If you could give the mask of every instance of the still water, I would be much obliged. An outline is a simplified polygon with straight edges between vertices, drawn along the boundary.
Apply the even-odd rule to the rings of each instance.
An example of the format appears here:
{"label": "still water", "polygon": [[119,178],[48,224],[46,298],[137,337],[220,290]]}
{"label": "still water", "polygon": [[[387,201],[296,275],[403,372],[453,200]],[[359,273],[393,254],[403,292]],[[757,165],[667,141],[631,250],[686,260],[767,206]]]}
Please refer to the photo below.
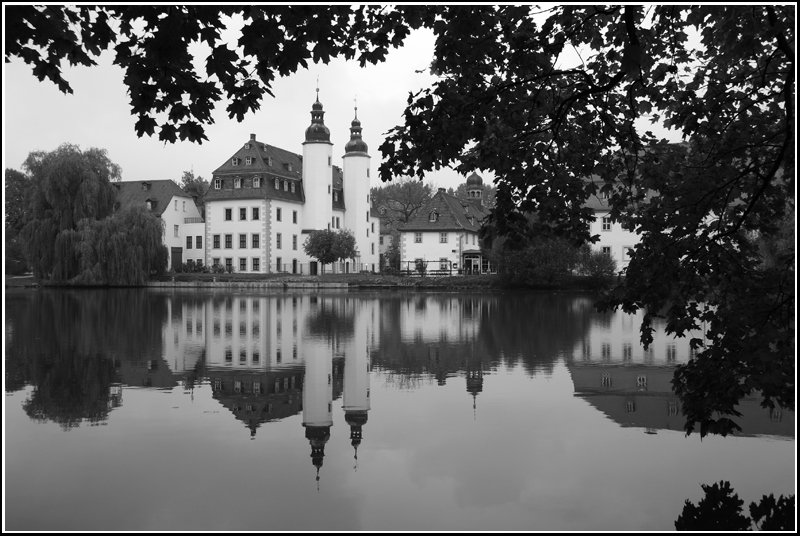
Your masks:
{"label": "still water", "polygon": [[687,342],[659,336],[648,352],[638,345],[638,317],[593,312],[591,297],[571,294],[227,293],[132,290],[36,291],[7,289],[5,300],[5,522],[8,530],[672,530],[686,498],[697,502],[703,494],[699,484],[728,480],[746,504],[766,494],[795,494],[795,413],[763,410],[754,399],[743,403],[740,437],[685,436],[679,403],[669,390],[673,366],[690,358]]}

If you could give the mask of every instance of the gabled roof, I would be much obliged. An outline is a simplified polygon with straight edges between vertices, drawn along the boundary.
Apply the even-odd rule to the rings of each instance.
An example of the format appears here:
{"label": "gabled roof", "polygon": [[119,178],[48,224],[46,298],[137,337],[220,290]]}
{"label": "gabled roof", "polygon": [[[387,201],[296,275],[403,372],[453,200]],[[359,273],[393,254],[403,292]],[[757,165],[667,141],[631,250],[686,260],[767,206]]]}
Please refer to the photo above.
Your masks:
{"label": "gabled roof", "polygon": [[165,180],[131,181],[122,181],[112,183],[117,191],[117,202],[120,208],[131,206],[145,206],[147,201],[151,201],[151,209],[153,213],[160,216],[167,207],[171,199],[176,196],[191,200],[192,196],[184,192],[173,180]]}
{"label": "gabled roof", "polygon": [[[462,200],[451,195],[440,189],[427,204],[420,208],[408,223],[398,226],[399,231],[458,231],[462,230],[477,232],[480,228],[483,220],[489,214],[489,210],[478,202]],[[431,221],[431,213],[435,213],[435,221]]]}

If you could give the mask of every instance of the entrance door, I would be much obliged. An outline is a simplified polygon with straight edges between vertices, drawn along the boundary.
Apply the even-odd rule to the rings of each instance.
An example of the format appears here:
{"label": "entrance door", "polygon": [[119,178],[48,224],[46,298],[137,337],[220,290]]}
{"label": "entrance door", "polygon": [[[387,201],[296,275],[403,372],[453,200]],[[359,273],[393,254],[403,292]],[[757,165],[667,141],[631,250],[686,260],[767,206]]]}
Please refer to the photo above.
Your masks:
{"label": "entrance door", "polygon": [[311,261],[309,265],[310,275],[317,275],[317,262],[315,261]]}
{"label": "entrance door", "polygon": [[171,269],[176,272],[182,264],[182,247],[171,247],[171,256],[172,264]]}

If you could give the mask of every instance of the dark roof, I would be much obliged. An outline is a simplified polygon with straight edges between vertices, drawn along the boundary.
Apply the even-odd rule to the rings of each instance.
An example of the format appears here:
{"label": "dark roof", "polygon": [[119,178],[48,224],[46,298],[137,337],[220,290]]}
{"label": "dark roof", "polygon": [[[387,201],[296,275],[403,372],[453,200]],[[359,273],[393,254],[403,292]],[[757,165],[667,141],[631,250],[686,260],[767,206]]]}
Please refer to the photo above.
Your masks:
{"label": "dark roof", "polygon": [[[279,199],[301,203],[305,202],[305,195],[302,174],[303,159],[301,155],[260,142],[251,133],[250,140],[213,172],[213,178],[209,189],[204,197],[206,201],[225,199]],[[331,204],[334,209],[344,210],[343,183],[343,170],[337,166],[332,166],[332,187],[339,192],[338,199]],[[262,185],[258,188],[252,188],[254,177],[262,177]],[[234,181],[237,177],[242,180],[242,188],[234,188]],[[222,180],[222,188],[218,189],[214,188],[214,179]],[[284,183],[295,184],[295,191],[284,188]],[[238,166],[231,163],[235,157],[239,159]],[[247,165],[247,157],[251,157],[251,163]],[[277,178],[279,187],[274,187]]]}
{"label": "dark roof", "polygon": [[[427,204],[420,208],[408,223],[397,226],[402,231],[431,231],[464,230],[476,232],[480,229],[483,219],[489,214],[489,210],[477,202],[461,200],[440,190],[432,198]],[[436,222],[429,221],[433,212],[437,213]]]}
{"label": "dark roof", "polygon": [[130,181],[122,181],[112,183],[117,191],[117,200],[120,209],[130,206],[144,206],[148,200],[152,203],[152,212],[159,216],[164,212],[173,196],[178,196],[191,200],[192,196],[184,192],[174,181],[168,179],[164,180]]}

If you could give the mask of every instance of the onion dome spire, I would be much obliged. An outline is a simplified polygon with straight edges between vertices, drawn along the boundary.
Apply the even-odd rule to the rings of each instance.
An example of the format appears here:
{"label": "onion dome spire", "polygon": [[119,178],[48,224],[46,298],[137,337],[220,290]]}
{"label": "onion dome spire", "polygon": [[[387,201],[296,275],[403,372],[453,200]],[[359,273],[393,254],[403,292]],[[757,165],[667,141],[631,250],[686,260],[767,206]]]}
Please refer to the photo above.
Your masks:
{"label": "onion dome spire", "polygon": [[312,117],[311,124],[306,130],[305,137],[305,142],[330,142],[330,131],[324,124],[324,114],[323,107],[319,100],[319,89],[317,86],[316,90],[317,96],[316,101],[312,104],[311,117]]}
{"label": "onion dome spire", "polygon": [[351,137],[345,147],[345,153],[367,153],[368,149],[367,144],[363,141],[361,123],[357,116],[357,102],[354,108],[355,112],[354,120],[352,121],[350,130],[351,134]]}

